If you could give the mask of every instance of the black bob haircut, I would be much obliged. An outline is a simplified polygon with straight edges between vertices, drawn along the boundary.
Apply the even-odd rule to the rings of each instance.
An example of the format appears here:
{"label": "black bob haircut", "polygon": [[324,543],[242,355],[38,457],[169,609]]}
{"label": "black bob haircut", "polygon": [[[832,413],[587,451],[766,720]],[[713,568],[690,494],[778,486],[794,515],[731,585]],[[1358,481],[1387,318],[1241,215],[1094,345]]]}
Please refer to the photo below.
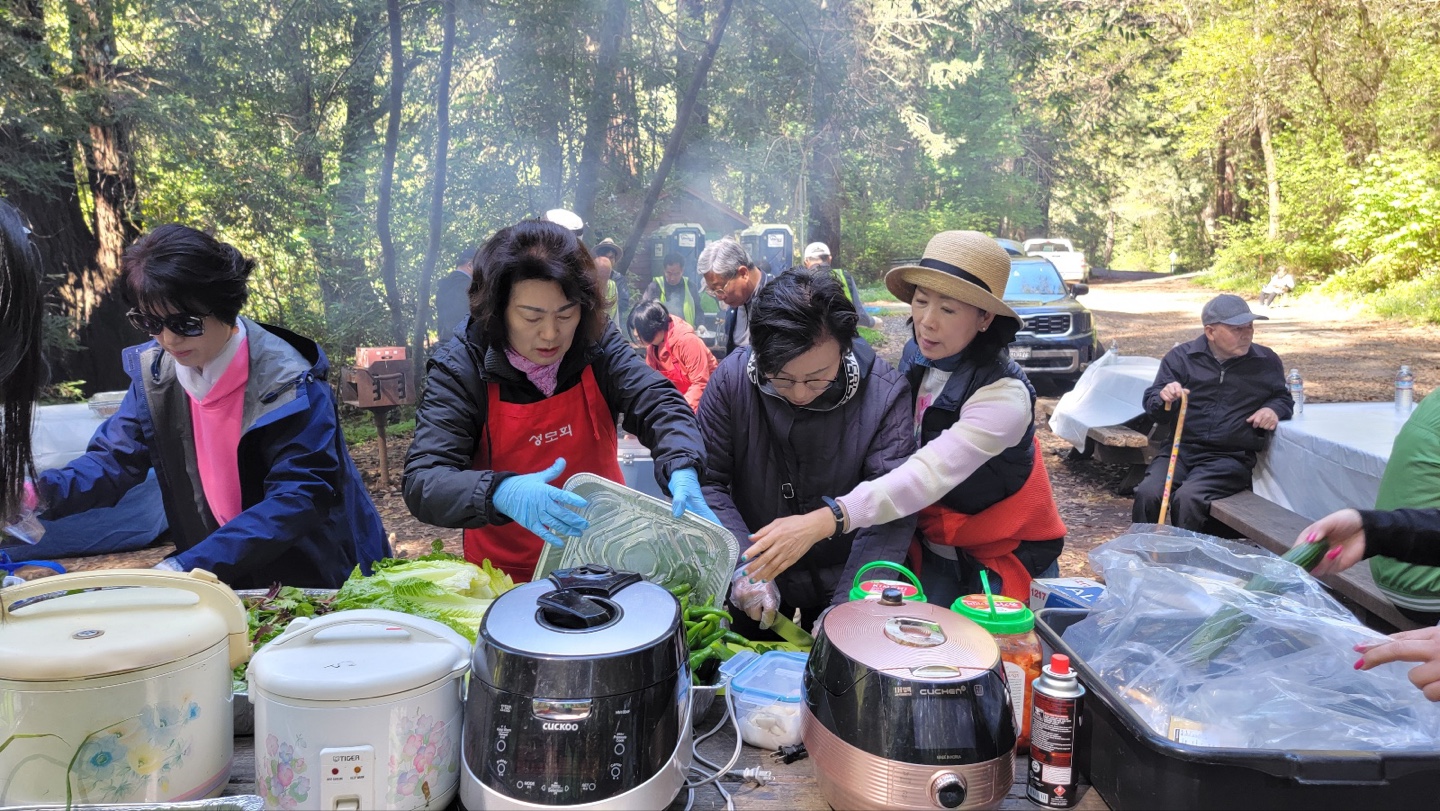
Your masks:
{"label": "black bob haircut", "polygon": [[567,300],[580,305],[581,317],[576,336],[585,342],[597,342],[603,333],[608,303],[596,288],[594,260],[581,240],[571,231],[552,222],[530,219],[502,229],[483,244],[474,260],[475,271],[469,289],[469,300],[472,317],[479,330],[483,347],[503,350],[509,346],[506,313],[515,283],[529,280],[557,283]]}
{"label": "black bob haircut", "polygon": [[666,307],[660,300],[652,300],[642,302],[633,309],[629,318],[630,329],[644,342],[648,344],[658,334],[670,328],[670,313]]}
{"label": "black bob haircut", "polygon": [[777,276],[760,289],[752,302],[750,314],[750,340],[759,371],[768,377],[778,373],[785,365],[813,347],[827,336],[835,339],[843,352],[851,350],[858,326],[858,312],[833,276],[797,268]]}
{"label": "black bob haircut", "polygon": [[199,230],[178,224],[167,224],[154,229],[140,238],[127,249],[122,259],[125,299],[129,305],[149,314],[162,315],[168,310],[197,314],[212,314],[226,325],[234,326],[240,311],[248,299],[248,279],[256,263],[242,254],[238,249]]}

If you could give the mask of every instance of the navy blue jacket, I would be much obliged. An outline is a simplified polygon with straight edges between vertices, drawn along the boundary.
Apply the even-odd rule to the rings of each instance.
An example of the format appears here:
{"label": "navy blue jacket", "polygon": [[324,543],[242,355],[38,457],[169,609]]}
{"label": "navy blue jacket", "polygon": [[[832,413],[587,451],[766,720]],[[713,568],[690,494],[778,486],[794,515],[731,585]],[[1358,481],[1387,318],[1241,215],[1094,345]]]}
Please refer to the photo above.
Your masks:
{"label": "navy blue jacket", "polygon": [[337,588],[358,563],[368,572],[370,563],[390,554],[382,523],[345,445],[328,377],[328,360],[317,344],[286,330],[243,319],[249,344],[250,367],[238,457],[243,512],[222,527],[217,525],[200,487],[188,396],[175,377],[175,361],[154,342],[125,350],[123,363],[133,382],[118,411],[98,428],[85,455],[39,477],[39,491],[48,508],[43,517],[56,518],[96,507],[111,506],[155,468],[180,567],[210,570],[235,589],[265,588],[276,582],[299,587]]}
{"label": "navy blue jacket", "polygon": [[1178,405],[1166,411],[1159,393],[1172,380],[1189,389],[1187,412],[1181,444],[1182,450],[1240,454],[1253,463],[1256,453],[1264,448],[1271,432],[1251,426],[1246,420],[1261,408],[1270,407],[1281,421],[1292,418],[1293,401],[1287,387],[1282,364],[1275,352],[1254,342],[1244,355],[1221,362],[1211,354],[1205,334],[1196,338],[1173,348],[1164,356],[1153,384],[1145,390],[1143,405],[1148,415],[1157,423],[1174,424],[1178,415]]}

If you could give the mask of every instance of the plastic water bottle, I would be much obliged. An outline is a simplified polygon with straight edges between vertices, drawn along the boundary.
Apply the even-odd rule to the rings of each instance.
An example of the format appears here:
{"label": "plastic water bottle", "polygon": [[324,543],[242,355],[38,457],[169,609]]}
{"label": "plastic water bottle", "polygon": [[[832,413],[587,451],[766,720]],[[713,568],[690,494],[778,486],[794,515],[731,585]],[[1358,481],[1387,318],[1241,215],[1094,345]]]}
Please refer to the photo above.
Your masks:
{"label": "plastic water bottle", "polygon": [[1118,340],[1112,338],[1108,348],[1109,353],[1114,356],[1118,356],[1119,353]]}
{"label": "plastic water bottle", "polygon": [[1292,368],[1287,378],[1287,386],[1294,403],[1293,416],[1299,416],[1303,411],[1305,398],[1302,377],[1297,368]]}
{"label": "plastic water bottle", "polygon": [[1395,409],[1407,416],[1413,407],[1413,397],[1414,377],[1408,365],[1401,365],[1395,381]]}

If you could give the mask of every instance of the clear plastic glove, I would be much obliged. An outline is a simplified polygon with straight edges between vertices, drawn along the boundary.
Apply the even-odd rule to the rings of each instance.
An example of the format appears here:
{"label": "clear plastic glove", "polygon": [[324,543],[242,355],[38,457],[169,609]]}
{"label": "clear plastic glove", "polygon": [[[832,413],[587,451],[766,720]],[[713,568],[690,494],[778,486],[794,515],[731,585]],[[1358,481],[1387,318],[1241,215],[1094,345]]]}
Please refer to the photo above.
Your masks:
{"label": "clear plastic glove", "polygon": [[563,472],[566,462],[559,457],[548,469],[536,473],[513,476],[504,480],[495,491],[492,499],[496,510],[512,519],[548,543],[562,547],[565,543],[560,536],[578,537],[589,526],[588,521],[574,511],[586,508],[589,504],[584,498],[548,484]]}
{"label": "clear plastic glove", "polygon": [[18,515],[12,517],[9,523],[5,525],[0,533],[0,547],[11,546],[17,543],[32,544],[38,543],[45,535],[46,529],[38,518],[40,507],[39,497],[33,482],[27,479],[23,485],[21,511]]}
{"label": "clear plastic glove", "polygon": [[734,607],[743,611],[753,620],[757,621],[762,629],[770,628],[776,616],[780,602],[778,588],[773,581],[753,582],[747,576],[737,573],[732,582],[729,601]]}
{"label": "clear plastic glove", "polygon": [[182,572],[186,570],[172,557],[168,557],[163,559],[151,568],[156,570]]}
{"label": "clear plastic glove", "polygon": [[712,523],[721,524],[706,502],[696,472],[690,468],[683,468],[672,472],[669,482],[669,488],[672,498],[673,516],[679,518],[687,510]]}

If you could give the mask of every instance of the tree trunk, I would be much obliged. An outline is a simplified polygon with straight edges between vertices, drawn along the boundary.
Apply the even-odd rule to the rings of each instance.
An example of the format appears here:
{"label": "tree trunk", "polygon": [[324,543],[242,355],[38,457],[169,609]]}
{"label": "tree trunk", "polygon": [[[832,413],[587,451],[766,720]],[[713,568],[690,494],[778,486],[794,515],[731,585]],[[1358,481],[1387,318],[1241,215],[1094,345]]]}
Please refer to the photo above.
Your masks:
{"label": "tree trunk", "polygon": [[405,75],[402,40],[403,32],[399,0],[387,0],[387,16],[388,20],[391,70],[386,137],[377,201],[377,228],[382,257],[382,274],[391,321],[391,335],[395,345],[403,345],[405,341],[403,305],[398,285],[397,270],[391,226],[392,192],[402,110]]}
{"label": "tree trunk", "polygon": [[805,241],[820,241],[825,243],[837,259],[842,256],[841,231],[842,156],[835,107],[840,98],[840,89],[846,73],[846,54],[842,49],[830,47],[834,42],[843,41],[846,35],[845,17],[848,4],[847,0],[834,0],[820,11],[818,43],[812,55],[815,72],[811,95],[812,119],[810,170],[806,183],[806,216]]}
{"label": "tree trunk", "polygon": [[121,261],[125,248],[140,235],[138,195],[133,165],[129,123],[122,112],[123,102],[111,90],[119,84],[113,62],[116,51],[112,0],[71,0],[68,11],[77,77],[82,83],[89,138],[84,156],[93,203],[93,233],[98,247],[92,273],[68,280],[60,292],[73,318],[77,319],[79,343],[89,351],[72,372],[87,381],[86,392],[126,388],[130,380],[121,366],[121,351],[142,338],[128,323],[120,286]]}
{"label": "tree trunk", "polygon": [[[709,120],[709,106],[704,90],[697,98],[678,153],[676,171],[683,177],[695,177],[701,186],[709,189],[712,172],[708,143],[710,131]],[[697,61],[695,50],[705,32],[705,0],[679,0],[677,7],[677,30],[676,88],[680,87],[693,72]],[[677,97],[677,123],[683,102]]]}
{"label": "tree trunk", "polygon": [[435,164],[429,218],[429,240],[418,287],[416,314],[410,354],[414,369],[414,381],[422,380],[425,361],[425,340],[428,330],[428,317],[431,309],[430,290],[444,228],[444,198],[447,180],[448,145],[449,137],[449,99],[456,25],[455,0],[444,0],[443,36],[437,84],[437,130]]}
{"label": "tree trunk", "polygon": [[1279,185],[1275,154],[1271,136],[1269,108],[1263,97],[1256,97],[1256,122],[1265,170],[1268,201],[1268,238],[1273,241],[1279,239],[1280,206]]}
{"label": "tree trunk", "polygon": [[587,223],[592,219],[595,200],[598,192],[603,150],[616,112],[617,69],[621,41],[625,27],[628,0],[609,0],[601,24],[595,76],[586,116],[586,126],[577,175],[575,202],[575,212]]}
{"label": "tree trunk", "polygon": [[638,247],[646,225],[663,190],[666,178],[681,148],[685,135],[686,128],[717,51],[735,0],[722,0],[710,37],[683,99],[676,125],[667,142],[665,151],[652,179],[630,234],[627,239],[615,273],[622,276],[626,273]]}

